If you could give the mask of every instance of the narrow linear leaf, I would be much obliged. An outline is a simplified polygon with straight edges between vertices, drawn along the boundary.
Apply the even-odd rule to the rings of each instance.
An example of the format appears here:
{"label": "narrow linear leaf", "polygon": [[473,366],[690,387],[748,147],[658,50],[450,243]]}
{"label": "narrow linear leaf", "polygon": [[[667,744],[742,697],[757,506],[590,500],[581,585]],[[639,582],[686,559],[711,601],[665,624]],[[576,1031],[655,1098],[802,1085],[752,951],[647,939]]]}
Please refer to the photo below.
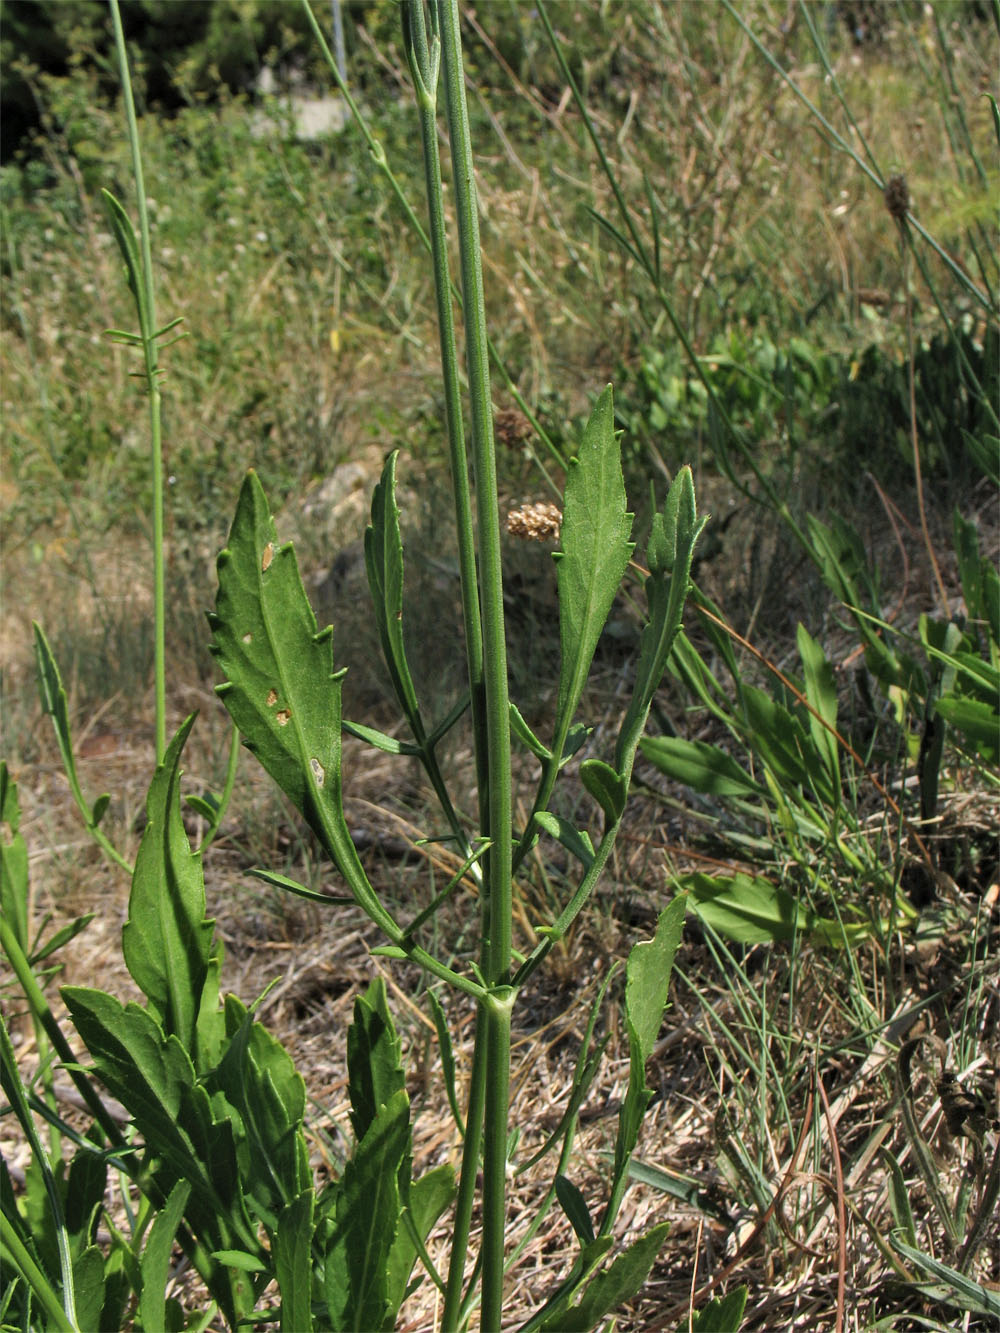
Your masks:
{"label": "narrow linear leaf", "polygon": [[661,681],[676,638],[680,631],[684,606],[690,587],[690,573],[696,543],[707,519],[696,515],[694,487],[690,468],[685,466],[678,473],[671,486],[662,513],[654,515],[646,551],[650,572],[645,584],[649,618],[641,633],[639,659],[633,696],[620,729],[616,747],[614,767],[620,773],[630,773],[636,749],[645,726],[653,696]]}
{"label": "narrow linear leaf", "polygon": [[375,617],[384,657],[397,699],[418,738],[422,733],[416,694],[407,660],[403,636],[403,551],[395,493],[395,469],[399,452],[393,451],[386,460],[380,480],[374,490],[371,507],[371,522],[365,532],[364,547],[366,569]]}
{"label": "narrow linear leaf", "polygon": [[584,830],[579,830],[565,818],[548,811],[539,811],[534,815],[535,822],[542,830],[554,838],[583,864],[588,870],[594,860],[594,849],[589,834]]}

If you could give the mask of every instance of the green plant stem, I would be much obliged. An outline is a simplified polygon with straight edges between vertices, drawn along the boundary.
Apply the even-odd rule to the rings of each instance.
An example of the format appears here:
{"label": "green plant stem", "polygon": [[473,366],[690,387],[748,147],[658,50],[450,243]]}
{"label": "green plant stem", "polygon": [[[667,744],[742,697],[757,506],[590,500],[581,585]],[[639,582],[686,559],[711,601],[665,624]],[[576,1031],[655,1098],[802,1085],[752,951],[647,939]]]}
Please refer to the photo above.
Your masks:
{"label": "green plant stem", "polygon": [[[312,32],[339,91],[344,98],[378,168],[383,172],[407,219],[423,246],[432,254],[432,243],[406,196],[387,159],[383,145],[372,134],[336,63],[310,5],[310,0],[302,0]],[[493,341],[487,337],[486,343],[490,358],[518,407],[524,414],[555,463],[564,467],[565,460],[522,394]],[[542,460],[532,451],[534,460],[554,495],[561,495],[560,490],[547,471]],[[461,309],[464,305],[463,294],[453,283],[450,290]],[[437,8],[432,5],[432,16]]]}
{"label": "green plant stem", "polygon": [[484,1004],[477,1008],[476,1027],[459,1186],[453,1220],[453,1233],[445,1300],[441,1326],[443,1333],[453,1333],[461,1327],[465,1263],[477,1188],[477,1180],[482,1142],[485,1100],[488,1036]]}
{"label": "green plant stem", "polygon": [[[459,366],[452,298],[452,284],[448,264],[442,182],[436,120],[440,41],[435,31],[432,48],[428,43],[422,0],[404,5],[403,14],[406,51],[417,95],[429,213],[430,239],[438,317],[446,425],[455,511],[460,581],[473,728],[481,743],[476,745],[477,779],[481,802],[488,792],[489,773],[485,762],[487,726],[485,712],[483,638],[477,583],[475,540],[469,472],[464,433]],[[480,806],[480,824],[486,811]]]}
{"label": "green plant stem", "polygon": [[[450,138],[462,285],[476,493],[478,567],[483,636],[488,792],[488,826],[480,829],[493,843],[486,860],[486,903],[489,933],[482,939],[481,966],[488,985],[496,990],[484,1000],[487,1039],[484,1135],[482,1330],[499,1330],[502,1319],[506,1188],[506,1144],[509,1089],[510,1021],[515,992],[507,987],[511,957],[512,888],[510,723],[501,563],[500,524],[479,226],[457,0],[436,0],[437,30],[441,43],[446,109]],[[478,750],[484,738],[476,736]]]}
{"label": "green plant stem", "polygon": [[155,752],[157,765],[162,761],[166,748],[165,617],[164,556],[164,497],[161,418],[156,322],[149,221],[135,107],[118,0],[109,0],[121,80],[137,200],[141,253],[141,290],[134,293],[140,316],[140,329],[149,399],[151,442],[152,535],[153,563],[155,712]]}
{"label": "green plant stem", "polygon": [[50,1321],[48,1326],[62,1333],[80,1333],[77,1324],[68,1318],[44,1272],[39,1268],[21,1241],[5,1213],[0,1213],[0,1238],[5,1255],[11,1266],[17,1270],[31,1289]]}
{"label": "green plant stem", "polygon": [[28,960],[20,946],[8,921],[0,915],[0,948],[7,959],[21,986],[33,1015],[40,1022],[60,1059],[65,1063],[67,1072],[87,1106],[111,1143],[118,1147],[127,1146],[119,1128],[96,1093],[88,1078],[76,1068],[77,1058],[62,1032],[60,1026],[35,978]]}

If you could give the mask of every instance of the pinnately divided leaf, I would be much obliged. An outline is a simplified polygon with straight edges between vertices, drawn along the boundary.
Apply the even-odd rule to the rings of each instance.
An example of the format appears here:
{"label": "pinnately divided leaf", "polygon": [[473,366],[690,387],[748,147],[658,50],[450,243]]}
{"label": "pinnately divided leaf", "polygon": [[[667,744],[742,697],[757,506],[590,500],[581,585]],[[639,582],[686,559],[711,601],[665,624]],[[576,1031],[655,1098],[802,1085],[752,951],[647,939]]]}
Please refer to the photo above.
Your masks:
{"label": "pinnately divided leaf", "polygon": [[627,512],[619,446],[614,429],[612,389],[609,385],[599,398],[585,430],[577,457],[570,462],[564,493],[561,552],[557,553],[560,614],[561,663],[556,729],[557,734],[571,722],[585,683],[596,646],[634,546],[629,540],[631,517]]}

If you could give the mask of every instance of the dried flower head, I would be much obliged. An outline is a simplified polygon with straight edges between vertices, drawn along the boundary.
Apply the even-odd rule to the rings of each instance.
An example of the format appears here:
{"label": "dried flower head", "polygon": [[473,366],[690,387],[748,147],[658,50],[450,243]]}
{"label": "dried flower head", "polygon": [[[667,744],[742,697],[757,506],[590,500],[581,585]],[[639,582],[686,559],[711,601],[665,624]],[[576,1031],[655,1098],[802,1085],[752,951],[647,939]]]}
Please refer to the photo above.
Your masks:
{"label": "dried flower head", "polygon": [[531,424],[523,413],[516,409],[502,409],[495,414],[494,422],[496,439],[503,446],[509,448],[520,445],[530,437],[532,432]]}
{"label": "dried flower head", "polygon": [[890,215],[898,221],[903,221],[910,206],[910,195],[905,175],[893,175],[887,181],[884,192],[884,196],[886,207]]}
{"label": "dried flower head", "polygon": [[542,541],[559,538],[562,518],[562,513],[553,503],[539,502],[524,505],[508,513],[505,529],[512,535],[525,540]]}

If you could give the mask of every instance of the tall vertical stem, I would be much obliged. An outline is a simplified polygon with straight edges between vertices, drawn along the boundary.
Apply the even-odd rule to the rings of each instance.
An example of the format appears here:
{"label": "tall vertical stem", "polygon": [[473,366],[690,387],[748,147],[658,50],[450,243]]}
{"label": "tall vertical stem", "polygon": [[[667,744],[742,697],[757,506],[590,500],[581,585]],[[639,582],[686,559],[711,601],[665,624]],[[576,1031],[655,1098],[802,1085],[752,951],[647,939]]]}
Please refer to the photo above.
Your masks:
{"label": "tall vertical stem", "polygon": [[465,87],[457,0],[436,0],[435,9],[442,50],[442,67],[450,141],[460,257],[476,495],[479,583],[483,638],[488,787],[488,833],[493,840],[486,865],[485,920],[488,932],[483,940],[481,964],[486,983],[498,991],[484,1001],[487,1038],[484,1137],[482,1329],[487,1333],[500,1329],[502,1310],[510,1022],[513,993],[508,990],[511,955],[512,828],[509,705],[501,565],[500,525],[478,213]]}
{"label": "tall vertical stem", "polygon": [[141,254],[141,291],[134,292],[139,316],[150,412],[154,624],[155,716],[155,749],[157,764],[162,761],[166,748],[165,685],[164,506],[161,414],[155,310],[149,221],[135,109],[118,0],[109,0],[121,77],[137,202]]}

